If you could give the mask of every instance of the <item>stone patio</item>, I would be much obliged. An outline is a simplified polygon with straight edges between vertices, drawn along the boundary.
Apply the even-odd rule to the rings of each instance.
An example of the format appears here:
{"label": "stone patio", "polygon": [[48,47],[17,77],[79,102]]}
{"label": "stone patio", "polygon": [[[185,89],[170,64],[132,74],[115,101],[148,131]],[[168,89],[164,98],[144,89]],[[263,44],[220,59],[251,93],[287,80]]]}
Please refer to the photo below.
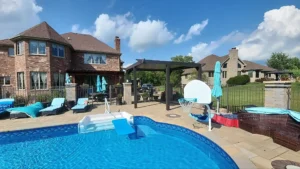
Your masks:
{"label": "stone patio", "polygon": [[[195,120],[189,117],[188,114],[183,113],[179,105],[172,105],[170,111],[165,111],[165,104],[157,102],[148,102],[144,103],[139,103],[137,109],[133,109],[133,105],[125,105],[119,106],[111,105],[111,111],[125,111],[135,115],[147,116],[157,121],[180,125],[202,134],[215,142],[219,145],[233,158],[240,168],[245,169],[251,168],[272,169],[271,161],[276,160],[290,160],[300,162],[300,152],[294,152],[273,142],[271,138],[264,136],[249,133],[238,128],[232,128],[223,126],[213,125],[213,129],[210,133],[205,126],[196,124],[199,128],[194,128]],[[104,105],[100,103],[94,104],[94,108],[87,113],[73,114],[70,110],[62,114],[54,116],[40,117],[33,119],[34,118],[16,119],[12,120],[6,119],[0,120],[0,131],[9,131],[23,129],[57,125],[75,123],[81,120],[85,115],[103,113],[104,111]],[[192,112],[197,113],[201,113],[203,110],[199,107],[194,107]],[[168,117],[167,114],[176,114],[181,116],[179,117]]]}

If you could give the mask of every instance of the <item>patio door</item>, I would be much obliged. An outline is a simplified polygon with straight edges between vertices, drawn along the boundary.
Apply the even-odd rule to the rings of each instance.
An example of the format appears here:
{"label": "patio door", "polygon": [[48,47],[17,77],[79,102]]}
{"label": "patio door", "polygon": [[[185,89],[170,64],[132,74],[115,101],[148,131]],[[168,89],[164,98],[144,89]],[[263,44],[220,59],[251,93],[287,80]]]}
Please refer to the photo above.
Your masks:
{"label": "patio door", "polygon": [[89,85],[91,87],[95,88],[96,86],[96,82],[97,76],[95,75],[87,75],[83,76],[84,81],[83,79],[83,81],[84,83]]}

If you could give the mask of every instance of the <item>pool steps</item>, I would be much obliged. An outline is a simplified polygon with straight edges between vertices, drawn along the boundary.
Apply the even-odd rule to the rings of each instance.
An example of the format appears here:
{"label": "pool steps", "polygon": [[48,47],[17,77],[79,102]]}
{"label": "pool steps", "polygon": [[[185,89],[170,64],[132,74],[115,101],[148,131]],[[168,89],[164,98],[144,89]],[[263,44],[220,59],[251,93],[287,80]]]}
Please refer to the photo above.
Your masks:
{"label": "pool steps", "polygon": [[129,123],[129,124],[133,124],[133,116],[130,114],[126,112],[115,112],[111,113],[108,113],[92,115],[88,115],[83,118],[78,124],[78,133],[86,133],[99,131],[106,130],[114,129],[114,124],[113,126],[112,120],[124,118],[126,118]]}

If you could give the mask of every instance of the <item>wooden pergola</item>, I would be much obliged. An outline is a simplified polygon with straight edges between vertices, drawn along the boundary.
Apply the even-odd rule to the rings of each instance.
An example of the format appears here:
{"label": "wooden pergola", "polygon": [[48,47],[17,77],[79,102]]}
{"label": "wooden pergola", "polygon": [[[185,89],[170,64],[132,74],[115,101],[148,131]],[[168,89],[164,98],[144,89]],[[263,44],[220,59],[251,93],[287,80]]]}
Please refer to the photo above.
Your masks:
{"label": "wooden pergola", "polygon": [[165,91],[166,101],[166,110],[170,110],[170,75],[172,71],[177,70],[192,68],[196,68],[198,72],[198,79],[201,80],[202,76],[202,65],[198,63],[175,62],[171,61],[148,60],[142,59],[137,59],[137,62],[131,65],[125,69],[127,74],[133,72],[134,82],[134,108],[137,108],[137,81],[136,72],[139,71],[164,71],[166,74],[166,87]]}

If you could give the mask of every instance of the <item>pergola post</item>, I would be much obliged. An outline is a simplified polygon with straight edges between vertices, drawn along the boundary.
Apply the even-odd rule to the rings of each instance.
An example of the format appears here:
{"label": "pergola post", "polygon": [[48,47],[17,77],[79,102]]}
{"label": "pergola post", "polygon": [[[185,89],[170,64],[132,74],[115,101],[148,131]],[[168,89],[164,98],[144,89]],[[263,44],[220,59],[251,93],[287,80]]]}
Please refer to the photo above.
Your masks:
{"label": "pergola post", "polygon": [[202,65],[200,64],[201,65],[197,68],[198,74],[198,80],[201,80],[202,78]]}
{"label": "pergola post", "polygon": [[136,73],[136,69],[134,66],[133,71],[134,85],[134,108],[137,108],[137,82]]}
{"label": "pergola post", "polygon": [[166,110],[170,110],[170,88],[169,90],[170,84],[170,66],[168,63],[166,66],[166,87],[165,91],[166,105]]}

